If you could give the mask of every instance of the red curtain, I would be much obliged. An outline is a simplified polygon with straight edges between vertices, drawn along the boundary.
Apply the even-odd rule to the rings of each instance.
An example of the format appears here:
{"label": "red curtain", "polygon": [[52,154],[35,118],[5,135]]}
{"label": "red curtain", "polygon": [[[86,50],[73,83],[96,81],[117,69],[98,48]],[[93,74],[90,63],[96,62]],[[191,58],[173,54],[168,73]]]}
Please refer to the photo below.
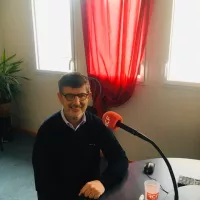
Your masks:
{"label": "red curtain", "polygon": [[81,0],[82,20],[86,59],[88,76],[98,79],[101,85],[102,92],[101,95],[94,81],[91,81],[91,87],[93,95],[94,105],[98,111],[98,115],[101,117],[107,107],[116,107],[121,105],[128,101],[132,95],[135,87],[141,61],[144,54],[149,22],[152,10],[153,0]]}

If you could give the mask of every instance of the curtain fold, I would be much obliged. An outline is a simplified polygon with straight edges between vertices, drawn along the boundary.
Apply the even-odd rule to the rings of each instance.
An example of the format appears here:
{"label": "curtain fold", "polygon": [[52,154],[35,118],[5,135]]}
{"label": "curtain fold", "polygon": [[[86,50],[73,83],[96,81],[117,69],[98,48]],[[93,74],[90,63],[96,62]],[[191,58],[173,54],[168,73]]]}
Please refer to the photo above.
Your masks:
{"label": "curtain fold", "polygon": [[97,110],[99,116],[101,117],[106,110],[111,107],[116,107],[121,105],[128,101],[133,94],[136,83],[141,61],[144,54],[148,30],[153,4],[153,0],[81,0],[82,21],[86,60],[88,76],[95,78],[100,82],[102,91],[100,95],[99,87],[95,85],[94,81],[91,81],[91,87],[93,95],[94,106]]}

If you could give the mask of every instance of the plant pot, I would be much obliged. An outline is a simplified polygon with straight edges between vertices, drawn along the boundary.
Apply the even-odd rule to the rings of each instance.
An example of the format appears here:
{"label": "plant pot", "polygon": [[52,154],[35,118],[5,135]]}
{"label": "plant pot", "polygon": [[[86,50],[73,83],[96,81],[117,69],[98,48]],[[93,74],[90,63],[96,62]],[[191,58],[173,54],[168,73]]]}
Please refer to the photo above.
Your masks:
{"label": "plant pot", "polygon": [[10,102],[8,103],[0,104],[0,117],[9,117],[11,113],[11,103]]}

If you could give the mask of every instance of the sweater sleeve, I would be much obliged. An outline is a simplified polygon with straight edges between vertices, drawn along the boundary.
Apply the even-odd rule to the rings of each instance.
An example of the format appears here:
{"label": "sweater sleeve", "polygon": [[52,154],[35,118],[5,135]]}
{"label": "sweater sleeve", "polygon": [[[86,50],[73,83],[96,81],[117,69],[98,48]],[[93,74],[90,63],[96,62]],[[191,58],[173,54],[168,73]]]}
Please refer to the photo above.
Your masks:
{"label": "sweater sleeve", "polygon": [[38,131],[33,148],[32,157],[32,162],[34,174],[35,182],[35,187],[38,194],[38,199],[45,200],[53,200],[57,199],[59,193],[56,191],[56,187],[54,187],[54,181],[52,172],[51,174],[52,164],[53,164],[48,151],[48,139],[46,138],[49,132],[48,126],[45,126],[45,124],[43,124]]}
{"label": "sweater sleeve", "polygon": [[100,147],[108,163],[108,165],[106,169],[102,175],[101,174],[100,180],[106,189],[107,189],[113,186],[121,181],[125,176],[127,172],[128,166],[128,160],[124,150],[123,150],[121,146],[114,135],[112,131],[108,128],[101,122],[100,124],[101,130],[99,134],[99,141]]}
{"label": "sweater sleeve", "polygon": [[45,130],[44,126],[41,126],[37,133],[37,134],[33,148],[32,157],[32,162],[34,173],[35,182],[35,186],[37,191],[44,190],[44,187],[46,183],[46,177],[47,175],[45,171],[46,165],[47,164],[46,157],[45,137],[45,132],[48,130]]}

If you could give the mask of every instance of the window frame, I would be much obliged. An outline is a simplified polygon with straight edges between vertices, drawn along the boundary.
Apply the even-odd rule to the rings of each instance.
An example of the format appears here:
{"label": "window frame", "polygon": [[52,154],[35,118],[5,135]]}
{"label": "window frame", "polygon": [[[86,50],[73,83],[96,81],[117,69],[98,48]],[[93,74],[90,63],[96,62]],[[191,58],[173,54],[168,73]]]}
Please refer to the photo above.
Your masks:
{"label": "window frame", "polygon": [[142,76],[141,79],[137,78],[136,84],[139,85],[145,85],[147,80],[148,65],[147,58],[147,48],[145,47],[144,57],[143,58],[140,64],[140,71],[138,75],[138,76],[140,75]]}

